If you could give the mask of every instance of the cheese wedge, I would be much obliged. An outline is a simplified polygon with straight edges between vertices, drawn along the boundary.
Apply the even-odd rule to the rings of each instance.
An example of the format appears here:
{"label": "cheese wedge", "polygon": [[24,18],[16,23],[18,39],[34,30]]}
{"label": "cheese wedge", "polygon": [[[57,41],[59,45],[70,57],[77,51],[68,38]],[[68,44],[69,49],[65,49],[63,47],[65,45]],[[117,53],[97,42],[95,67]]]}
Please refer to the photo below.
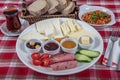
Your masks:
{"label": "cheese wedge", "polygon": [[43,40],[43,41],[48,39],[48,37],[42,35],[35,30],[37,29],[33,29],[31,32],[27,33],[24,35],[20,37],[20,39],[25,40],[34,38],[39,40]]}

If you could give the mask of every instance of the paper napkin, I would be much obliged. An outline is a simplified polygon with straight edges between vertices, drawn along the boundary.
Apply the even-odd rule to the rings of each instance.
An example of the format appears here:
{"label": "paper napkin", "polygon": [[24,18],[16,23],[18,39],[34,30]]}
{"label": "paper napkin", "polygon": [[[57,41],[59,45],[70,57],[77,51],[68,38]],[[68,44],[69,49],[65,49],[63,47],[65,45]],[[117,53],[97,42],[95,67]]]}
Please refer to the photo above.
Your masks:
{"label": "paper napkin", "polygon": [[[113,53],[112,62],[112,66],[110,67],[116,67],[118,63],[120,52],[120,44],[119,46],[120,37],[114,44],[113,48],[113,52],[112,55]],[[105,66],[106,64],[107,63],[110,51],[109,48],[110,50],[111,43],[112,43],[110,39],[109,39],[108,43],[105,54],[103,60],[102,64],[103,63]]]}

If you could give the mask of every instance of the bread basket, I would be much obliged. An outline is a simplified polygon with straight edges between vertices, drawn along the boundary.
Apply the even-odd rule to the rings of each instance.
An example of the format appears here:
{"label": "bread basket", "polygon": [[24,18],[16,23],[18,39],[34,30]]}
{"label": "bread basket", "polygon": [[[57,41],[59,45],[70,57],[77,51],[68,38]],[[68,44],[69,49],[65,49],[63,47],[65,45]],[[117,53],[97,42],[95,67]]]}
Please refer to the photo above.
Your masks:
{"label": "bread basket", "polygon": [[[32,24],[36,22],[44,19],[53,18],[61,18],[66,17],[67,18],[71,18],[75,19],[77,16],[77,11],[78,13],[77,9],[77,5],[74,10],[71,14],[66,15],[58,14],[49,15],[49,14],[39,16],[41,15],[38,16],[28,15],[27,16],[28,10],[27,9],[26,0],[23,0],[22,7],[21,18],[25,19],[26,20],[31,24]],[[75,6],[76,4],[76,0],[71,0],[75,2]]]}

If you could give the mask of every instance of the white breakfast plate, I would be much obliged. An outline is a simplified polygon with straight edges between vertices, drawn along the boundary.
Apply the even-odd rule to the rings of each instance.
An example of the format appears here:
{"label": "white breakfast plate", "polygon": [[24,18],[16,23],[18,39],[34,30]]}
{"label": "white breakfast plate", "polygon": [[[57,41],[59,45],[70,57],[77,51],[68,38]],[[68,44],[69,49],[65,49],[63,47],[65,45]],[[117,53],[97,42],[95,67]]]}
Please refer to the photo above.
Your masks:
{"label": "white breakfast plate", "polygon": [[6,22],[4,22],[1,26],[1,31],[4,35],[11,36],[18,36],[25,28],[29,26],[29,22],[24,19],[21,19],[20,17],[20,21],[22,25],[22,28],[17,32],[12,32],[8,31],[6,26]]}
{"label": "white breakfast plate", "polygon": [[109,23],[101,25],[91,24],[89,24],[96,27],[94,28],[102,28],[110,26],[114,24],[115,24],[116,20],[115,22],[115,16],[113,12],[109,9],[104,7],[96,6],[85,5],[81,5],[79,8],[79,14],[78,15],[80,20],[83,21],[82,19],[82,15],[88,12],[98,10],[102,11],[110,15],[111,15],[111,21]]}
{"label": "white breakfast plate", "polygon": [[[24,46],[24,42],[19,38],[22,36],[34,29],[35,29],[35,25],[33,24],[24,30],[20,35],[17,40],[16,47],[16,51],[18,56],[23,63],[28,67],[35,71],[46,74],[53,75],[66,75],[73,74],[79,72],[80,72],[87,69],[97,62],[101,55],[102,55],[103,49],[103,41],[101,36],[100,35],[93,27],[86,23],[82,21],[78,20],[76,20],[79,25],[80,23],[81,27],[82,25],[84,29],[88,30],[88,31],[93,33],[95,34],[97,38],[96,43],[97,45],[92,49],[99,51],[100,53],[99,57],[93,59],[93,61],[89,63],[79,63],[77,67],[72,69],[58,71],[54,71],[50,68],[43,67],[39,66],[34,66],[31,62],[30,58],[30,54],[25,51]],[[70,20],[70,18],[54,18],[50,19],[46,19],[49,21],[49,20],[53,20],[60,19],[60,21],[63,21]],[[45,21],[47,20],[42,20]]]}

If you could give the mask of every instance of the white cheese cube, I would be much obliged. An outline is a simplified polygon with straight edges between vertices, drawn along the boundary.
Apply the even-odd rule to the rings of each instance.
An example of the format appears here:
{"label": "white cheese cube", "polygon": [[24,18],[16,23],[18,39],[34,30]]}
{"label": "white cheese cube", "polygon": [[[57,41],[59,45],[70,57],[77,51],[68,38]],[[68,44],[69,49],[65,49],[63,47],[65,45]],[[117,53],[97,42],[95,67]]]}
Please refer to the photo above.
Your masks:
{"label": "white cheese cube", "polygon": [[84,45],[89,45],[90,43],[90,38],[88,36],[85,36],[81,37],[81,43]]}

